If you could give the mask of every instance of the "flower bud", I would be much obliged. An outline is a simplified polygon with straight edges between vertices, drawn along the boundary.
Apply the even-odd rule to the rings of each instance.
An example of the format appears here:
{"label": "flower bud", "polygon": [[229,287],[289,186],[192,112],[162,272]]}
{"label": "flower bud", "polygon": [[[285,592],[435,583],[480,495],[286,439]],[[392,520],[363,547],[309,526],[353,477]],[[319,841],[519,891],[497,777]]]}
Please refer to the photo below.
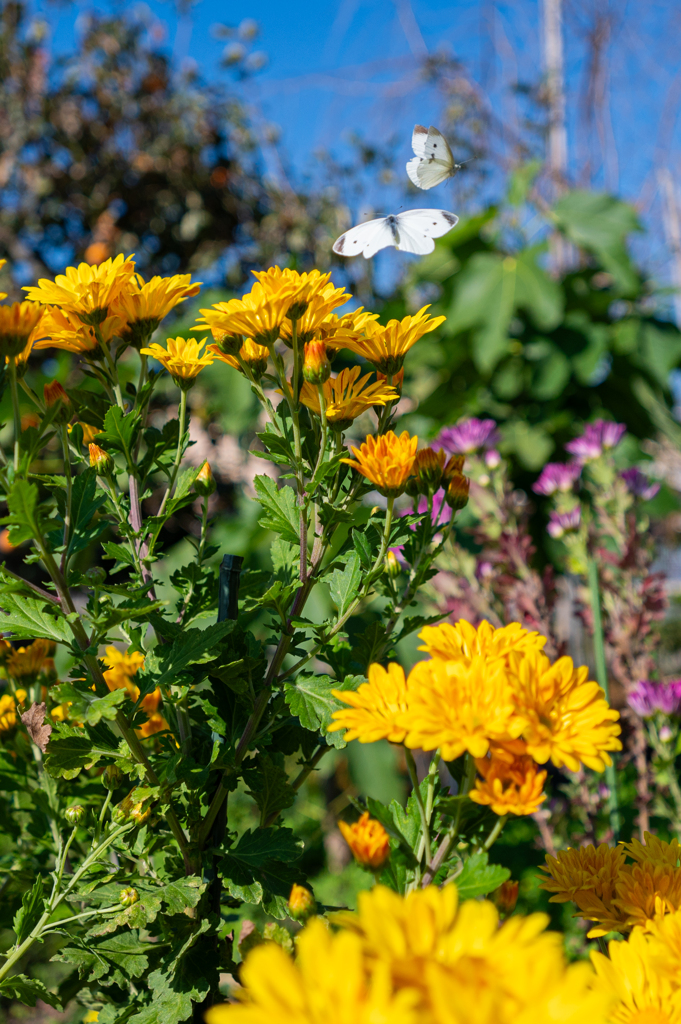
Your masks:
{"label": "flower bud", "polygon": [[331,368],[326,352],[326,346],[323,341],[313,340],[305,345],[305,351],[303,369],[303,376],[306,381],[311,384],[323,384],[330,378]]}
{"label": "flower bud", "polygon": [[98,475],[105,476],[109,474],[113,467],[113,460],[110,455],[97,445],[90,443],[89,448],[90,466],[97,470]]}
{"label": "flower bud", "polygon": [[517,902],[519,886],[519,882],[509,879],[504,882],[492,895],[493,901],[501,913],[505,916],[511,914],[515,908]]}
{"label": "flower bud", "polygon": [[316,902],[312,893],[302,885],[294,884],[292,887],[288,903],[288,911],[292,919],[296,921],[304,922],[316,912]]}
{"label": "flower bud", "polygon": [[418,497],[420,493],[419,482],[417,477],[411,476],[407,481],[405,488],[405,492],[409,497],[414,498]]}
{"label": "flower bud", "polygon": [[130,816],[127,810],[121,805],[118,805],[113,808],[111,813],[114,824],[119,825],[125,824],[129,819]]}
{"label": "flower bud", "polygon": [[206,460],[201,468],[194,482],[194,489],[199,496],[207,497],[213,494],[216,489],[216,484],[209,464]]}
{"label": "flower bud", "polygon": [[385,556],[384,567],[384,571],[389,578],[393,579],[399,576],[401,568],[398,558],[393,550],[389,550]]}
{"label": "flower bud", "polygon": [[69,397],[60,383],[56,380],[44,386],[44,399],[47,410],[56,405],[61,406],[55,417],[55,421],[63,423],[67,422],[73,414],[73,407]]}
{"label": "flower bud", "polygon": [[379,821],[371,819],[368,811],[363,813],[359,820],[351,825],[339,820],[339,827],[357,862],[362,866],[377,872],[383,866],[390,856],[390,849],[388,833]]}
{"label": "flower bud", "polygon": [[103,567],[95,566],[87,570],[84,575],[89,585],[94,587],[103,584],[107,575]]}
{"label": "flower bud", "polygon": [[80,805],[75,805],[66,809],[65,814],[65,820],[70,825],[75,826],[81,823],[85,815],[85,808]]}
{"label": "flower bud", "polygon": [[436,452],[429,446],[416,453],[413,469],[416,476],[419,492],[426,495],[432,493],[440,487],[447,454],[442,449]]}
{"label": "flower bud", "polygon": [[127,887],[129,888],[122,889],[119,894],[119,901],[122,906],[127,907],[131,906],[139,901],[139,895],[137,890],[133,887]]}
{"label": "flower bud", "polygon": [[138,825],[144,824],[150,816],[151,812],[151,807],[144,808],[144,799],[140,800],[137,794],[137,790],[135,787],[122,802],[118,806],[124,812],[126,816],[124,820],[131,819]]}
{"label": "flower bud", "polygon": [[216,344],[220,351],[226,355],[236,355],[240,350],[243,343],[243,339],[241,335],[232,335],[214,326],[211,331]]}
{"label": "flower bud", "polygon": [[443,470],[443,476],[442,483],[445,488],[453,475],[462,473],[465,461],[465,455],[459,454],[455,454],[450,457]]}
{"label": "flower bud", "polygon": [[464,508],[468,501],[470,481],[467,477],[460,473],[454,473],[450,478],[447,486],[446,497],[447,504],[455,511]]}
{"label": "flower bud", "polygon": [[111,791],[115,790],[121,783],[123,776],[121,770],[115,765],[109,765],[104,770],[101,777],[103,786],[108,790]]}

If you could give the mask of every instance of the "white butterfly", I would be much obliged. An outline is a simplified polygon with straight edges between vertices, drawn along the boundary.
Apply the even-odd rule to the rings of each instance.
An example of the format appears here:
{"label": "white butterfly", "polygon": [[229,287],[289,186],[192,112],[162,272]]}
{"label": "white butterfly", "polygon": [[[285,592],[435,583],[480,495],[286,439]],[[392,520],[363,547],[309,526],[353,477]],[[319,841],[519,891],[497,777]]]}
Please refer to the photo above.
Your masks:
{"label": "white butterfly", "polygon": [[393,246],[402,251],[423,255],[432,252],[435,246],[434,239],[447,234],[458,222],[458,216],[447,211],[432,209],[414,209],[395,215],[374,219],[356,226],[340,236],[333,245],[333,251],[348,258],[362,254],[367,260],[387,246]]}
{"label": "white butterfly", "polygon": [[418,188],[429,189],[452,177],[462,165],[455,162],[450,146],[439,130],[432,125],[427,129],[422,125],[416,124],[412,136],[412,146],[415,156],[407,162],[406,169],[410,179]]}

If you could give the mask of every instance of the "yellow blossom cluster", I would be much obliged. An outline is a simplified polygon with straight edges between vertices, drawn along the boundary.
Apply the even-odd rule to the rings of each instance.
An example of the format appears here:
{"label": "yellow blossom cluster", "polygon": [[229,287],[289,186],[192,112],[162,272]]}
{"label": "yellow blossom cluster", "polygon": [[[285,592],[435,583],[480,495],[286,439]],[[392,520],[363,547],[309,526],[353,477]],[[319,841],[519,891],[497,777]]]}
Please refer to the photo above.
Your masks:
{"label": "yellow blossom cluster", "polygon": [[570,658],[562,657],[552,665],[542,650],[546,639],[515,623],[498,630],[485,621],[476,629],[466,621],[426,628],[419,634],[429,658],[416,664],[407,678],[399,665],[369,666],[368,682],[355,691],[334,691],[334,696],[350,707],[335,712],[330,730],[346,729],[345,738],[368,742],[384,739],[425,750],[439,750],[446,761],[467,753],[473,757],[480,776],[469,796],[478,803],[487,804],[498,814],[532,814],[544,799],[542,791],[546,773],[537,767],[548,762],[574,772],[582,764],[600,772],[611,762],[610,751],[620,750],[618,713],[609,707],[599,686],[588,679],[588,668],[576,668]]}
{"label": "yellow blossom cluster", "polygon": [[[103,674],[109,690],[126,689],[134,703],[140,699],[140,691],[134,682],[134,677],[144,664],[144,657],[141,653],[133,651],[123,652],[112,646],[108,646],[103,660],[107,668]],[[137,732],[143,739],[169,728],[165,719],[159,711],[162,695],[158,686],[153,692],[144,696],[140,702],[140,706],[147,716],[147,720]]]}
{"label": "yellow blossom cluster", "polygon": [[626,933],[637,927],[649,928],[666,915],[681,910],[681,846],[676,839],[666,842],[646,832],[642,843],[635,839],[615,847],[602,844],[596,848],[592,845],[559,852],[555,857],[547,856],[543,869],[548,876],[540,886],[551,893],[551,902],[574,902],[578,909],[578,916],[595,923],[589,933],[590,937],[602,936],[612,931]]}
{"label": "yellow blossom cluster", "polygon": [[261,944],[249,953],[242,968],[240,1002],[213,1007],[206,1013],[207,1024],[342,1024],[557,1024],[605,1024],[615,998],[587,963],[565,964],[560,935],[546,932],[547,915],[513,916],[500,925],[498,911],[491,902],[467,901],[460,905],[455,885],[450,884],[441,889],[432,886],[401,896],[382,886],[360,894],[358,913],[340,913],[333,918],[338,930],[332,930],[319,917],[311,920],[297,938],[295,961],[276,943]]}

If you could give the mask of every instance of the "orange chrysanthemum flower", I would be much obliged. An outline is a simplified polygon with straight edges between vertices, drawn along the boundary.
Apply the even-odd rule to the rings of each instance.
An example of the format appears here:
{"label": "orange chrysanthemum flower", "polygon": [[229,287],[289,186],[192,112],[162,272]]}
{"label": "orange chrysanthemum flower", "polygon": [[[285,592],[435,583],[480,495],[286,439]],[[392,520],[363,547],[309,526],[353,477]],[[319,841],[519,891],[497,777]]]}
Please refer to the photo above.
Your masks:
{"label": "orange chrysanthemum flower", "polygon": [[494,750],[490,758],[476,759],[475,764],[484,781],[477,780],[474,788],[469,795],[473,802],[490,807],[494,813],[501,816],[506,814],[523,815],[533,814],[546,798],[543,792],[543,786],[547,775],[547,771],[539,771],[535,762],[528,755],[512,756],[505,756],[505,751]]}
{"label": "orange chrysanthemum flower", "polygon": [[121,335],[123,340],[138,346],[146,343],[164,318],[177,305],[200,292],[201,282],[191,283],[191,274],[176,275],[169,277],[154,277],[146,284],[140,274],[133,274],[121,290],[111,309],[111,313],[119,316],[124,324]]}
{"label": "orange chrysanthemum flower", "polygon": [[333,338],[327,339],[327,344],[349,349],[373,364],[377,370],[388,375],[396,374],[401,370],[407,353],[413,345],[427,333],[432,332],[446,320],[445,316],[431,317],[426,312],[431,306],[426,305],[414,315],[405,317],[401,321],[391,320],[385,327],[373,321],[367,321],[362,328],[364,336],[356,340],[344,339],[339,338],[337,342]]}
{"label": "orange chrysanthemum flower", "polygon": [[25,350],[33,336],[36,328],[39,324],[45,307],[32,301],[14,302],[10,305],[0,305],[0,353],[8,358],[12,357],[17,358]]}
{"label": "orange chrysanthemum flower", "polygon": [[[46,310],[34,333],[36,340],[34,347],[37,350],[53,347],[81,354],[91,353],[95,356],[99,345],[99,340],[93,327],[82,323],[77,314],[67,312],[51,305]],[[109,344],[115,336],[119,335],[124,326],[123,321],[117,316],[109,316],[97,326],[99,336],[105,344]]]}
{"label": "orange chrysanthemum flower", "polygon": [[397,663],[391,663],[385,668],[378,664],[371,664],[368,670],[368,682],[361,685],[356,691],[346,690],[335,690],[331,693],[337,699],[349,705],[347,709],[337,711],[332,714],[334,721],[327,731],[333,732],[343,728],[347,729],[344,739],[348,741],[356,739],[364,743],[385,739],[395,742],[401,742],[405,735],[404,725],[398,725],[398,719],[407,709],[407,685],[403,669]]}
{"label": "orange chrysanthemum flower", "polygon": [[[371,374],[366,374],[359,379],[360,367],[345,368],[334,378],[330,378],[322,385],[326,404],[326,421],[336,430],[345,430],[355,418],[375,406],[383,406],[398,399],[399,395],[395,389],[380,382],[368,383]],[[305,381],[300,392],[300,401],[319,416],[320,412],[320,403],[317,387]]]}
{"label": "orange chrysanthemum flower", "polygon": [[346,459],[340,460],[353,467],[370,480],[385,497],[396,497],[403,492],[413,467],[418,441],[418,437],[411,437],[406,430],[398,437],[392,430],[376,437],[369,435],[359,449],[351,447],[356,460]]}
{"label": "orange chrysanthemum flower", "polygon": [[109,308],[116,300],[120,292],[128,283],[134,272],[134,261],[121,255],[106,260],[98,265],[81,264],[77,267],[68,267],[64,275],[58,275],[55,280],[41,279],[37,286],[24,287],[28,298],[46,305],[56,305],[65,312],[75,314],[83,324],[98,325],[108,316]]}
{"label": "orange chrysanthemum flower", "polygon": [[141,354],[149,355],[161,363],[180,387],[186,388],[192,385],[200,371],[213,364],[213,356],[206,353],[201,354],[206,338],[199,342],[193,338],[186,339],[179,337],[174,339],[169,337],[166,341],[167,349],[156,343],[140,350]]}
{"label": "orange chrysanthemum flower", "polygon": [[547,639],[536,632],[529,632],[518,623],[512,623],[504,627],[496,629],[484,619],[477,628],[465,620],[459,620],[456,624],[442,623],[436,626],[427,626],[418,635],[423,642],[419,649],[428,653],[431,657],[454,661],[463,660],[469,663],[474,656],[481,655],[491,660],[502,658],[506,663],[509,652],[542,651]]}
{"label": "orange chrysanthemum flower", "polygon": [[380,822],[371,818],[368,811],[363,813],[358,821],[351,825],[339,820],[339,827],[354,856],[358,863],[373,870],[379,870],[390,856],[390,849],[388,833]]}

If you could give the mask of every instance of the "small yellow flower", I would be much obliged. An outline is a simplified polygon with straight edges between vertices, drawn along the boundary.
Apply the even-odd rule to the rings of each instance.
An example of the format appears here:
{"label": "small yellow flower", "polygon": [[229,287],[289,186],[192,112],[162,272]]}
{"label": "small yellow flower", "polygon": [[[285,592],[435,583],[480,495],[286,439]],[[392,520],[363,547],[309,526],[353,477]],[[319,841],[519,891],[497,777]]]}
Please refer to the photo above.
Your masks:
{"label": "small yellow flower", "polygon": [[461,473],[451,473],[448,477],[445,495],[446,504],[455,512],[460,510],[465,507],[468,502],[470,485],[470,479]]}
{"label": "small yellow flower", "polygon": [[[405,317],[401,321],[391,320],[385,327],[373,321],[367,321],[363,327],[364,336],[354,341],[347,338],[338,340],[337,346],[349,349],[373,364],[377,370],[389,375],[396,374],[401,370],[407,353],[413,345],[427,333],[432,332],[446,320],[445,316],[431,317],[426,312],[431,306],[426,305],[414,315]],[[331,345],[336,344],[332,338],[326,342]]]}
{"label": "small yellow flower", "polygon": [[173,308],[190,297],[196,296],[200,292],[201,282],[191,283],[191,274],[175,275],[171,277],[154,277],[146,284],[139,274],[133,274],[119,293],[111,309],[112,314],[118,315],[124,325],[121,334],[122,339],[134,345],[140,346],[148,341],[160,323]]}
{"label": "small yellow flower", "polygon": [[375,819],[371,819],[368,810],[361,815],[357,822],[350,824],[339,820],[339,829],[351,850],[357,862],[361,865],[375,871],[380,869],[390,856],[389,836],[382,824]]}
{"label": "small yellow flower", "polygon": [[[336,430],[346,429],[355,418],[375,406],[383,406],[400,398],[395,389],[380,382],[369,383],[370,373],[358,379],[361,367],[345,368],[334,378],[329,379],[322,385],[326,404],[326,421]],[[305,381],[301,389],[300,401],[319,416],[321,411],[317,387]]]}
{"label": "small yellow flower", "polygon": [[[267,370],[269,355],[269,349],[265,346],[256,344],[251,338],[247,338],[238,350],[240,358],[247,366],[255,379],[259,380]],[[213,344],[208,346],[207,350],[214,358],[223,362],[242,373],[244,372],[241,364],[234,354],[222,352],[218,345]]]}
{"label": "small yellow flower", "polygon": [[140,728],[136,730],[137,734],[142,738],[148,738],[160,732],[169,731],[170,728],[165,718],[159,713],[154,713],[149,716],[146,722],[143,723]]}
{"label": "small yellow flower", "polygon": [[493,902],[502,915],[507,915],[512,913],[516,906],[519,892],[519,882],[516,880],[508,879],[499,886],[492,895]]}
{"label": "small yellow flower", "polygon": [[[301,344],[311,341],[318,334],[320,326],[334,309],[348,301],[352,297],[341,288],[335,288],[330,282],[311,297],[302,316],[297,319],[297,333],[298,339]],[[287,317],[281,325],[280,338],[288,345],[292,344],[293,331],[291,319]]]}
{"label": "small yellow flower", "polygon": [[95,1024],[99,1019],[99,1011],[90,1010],[83,1019],[83,1024]]}
{"label": "small yellow flower", "polygon": [[141,349],[141,354],[150,355],[163,365],[179,386],[186,388],[192,385],[200,371],[214,362],[213,356],[206,353],[201,354],[201,350],[207,339],[198,342],[193,338],[186,339],[179,337],[175,339],[167,338],[167,349],[156,343],[147,348]]}
{"label": "small yellow flower", "polygon": [[0,735],[11,732],[15,727],[17,723],[16,704],[14,697],[9,694],[5,694],[0,697]]}
{"label": "small yellow flower", "polygon": [[361,685],[356,691],[346,690],[332,690],[335,698],[349,705],[349,708],[333,712],[334,723],[327,730],[333,732],[343,728],[347,729],[344,739],[348,741],[356,739],[364,743],[385,739],[395,742],[401,742],[405,735],[405,729],[397,720],[407,709],[407,686],[403,669],[397,663],[391,663],[385,668],[378,664],[371,664],[368,670],[368,682]]}
{"label": "small yellow flower", "polygon": [[411,437],[406,430],[398,437],[392,430],[376,437],[369,435],[359,449],[351,447],[356,460],[346,459],[340,460],[353,467],[365,476],[385,497],[395,497],[403,492],[413,467],[418,441],[418,437]]}
{"label": "small yellow flower", "polygon": [[546,798],[543,792],[543,786],[547,775],[547,771],[539,771],[533,759],[527,755],[513,756],[505,756],[505,752],[494,750],[490,758],[475,759],[476,768],[485,781],[477,780],[469,796],[476,803],[489,806],[494,813],[501,816],[506,814],[523,815],[533,814]]}
{"label": "small yellow flower", "polygon": [[679,860],[681,856],[681,843],[675,838],[668,842],[661,839],[646,831],[644,835],[644,844],[634,837],[629,843],[623,842],[622,846],[633,860],[639,863],[647,863],[675,868],[679,865]]}
{"label": "small yellow flower", "polygon": [[[81,354],[91,353],[96,356],[99,342],[93,326],[83,324],[76,314],[65,311],[54,306],[49,306],[46,310],[34,333],[36,340],[34,348],[38,350],[50,348],[57,348]],[[106,345],[123,330],[123,321],[117,316],[109,316],[97,325],[99,336]]]}
{"label": "small yellow flower", "polygon": [[24,301],[6,305],[0,304],[0,354],[7,358],[20,356],[28,346],[34,335],[36,328],[40,323],[44,310],[43,306],[34,302]]}
{"label": "small yellow flower", "polygon": [[250,337],[258,344],[271,345],[278,339],[281,327],[285,321],[295,288],[292,283],[273,295],[268,294],[258,281],[249,292],[241,298],[215,304],[209,309],[201,309],[202,318],[197,321],[195,326],[200,329],[209,328],[218,344],[222,343],[227,339],[235,339],[237,352],[242,342],[242,336]]}
{"label": "small yellow flower", "polygon": [[134,273],[134,261],[121,255],[108,259],[98,265],[81,264],[77,267],[68,267],[64,275],[58,275],[55,280],[41,279],[37,286],[24,287],[29,299],[48,305],[58,306],[66,313],[73,313],[83,324],[98,325],[107,318],[109,309]]}
{"label": "small yellow flower", "polygon": [[210,465],[206,460],[202,466],[194,481],[194,488],[197,493],[204,497],[208,497],[214,493],[216,489],[216,485]]}
{"label": "small yellow flower", "polygon": [[431,657],[446,660],[470,662],[477,654],[491,660],[502,658],[507,665],[508,661],[507,655],[514,651],[523,652],[533,650],[542,651],[547,639],[536,632],[529,632],[517,623],[512,623],[504,627],[496,629],[484,619],[477,628],[465,620],[459,620],[456,624],[442,623],[436,626],[426,626],[418,635],[423,642],[419,649],[428,653]]}
{"label": "small yellow flower", "polygon": [[297,921],[306,921],[316,910],[316,902],[313,895],[310,890],[303,886],[298,884],[293,884],[288,901],[288,910],[291,917]]}
{"label": "small yellow flower", "polygon": [[103,660],[108,669],[104,673],[104,677],[110,690],[122,688],[127,688],[132,695],[136,691],[133,698],[136,702],[139,693],[137,687],[132,684],[132,680],[137,673],[144,665],[144,655],[137,651],[122,652],[111,644],[106,650]]}

